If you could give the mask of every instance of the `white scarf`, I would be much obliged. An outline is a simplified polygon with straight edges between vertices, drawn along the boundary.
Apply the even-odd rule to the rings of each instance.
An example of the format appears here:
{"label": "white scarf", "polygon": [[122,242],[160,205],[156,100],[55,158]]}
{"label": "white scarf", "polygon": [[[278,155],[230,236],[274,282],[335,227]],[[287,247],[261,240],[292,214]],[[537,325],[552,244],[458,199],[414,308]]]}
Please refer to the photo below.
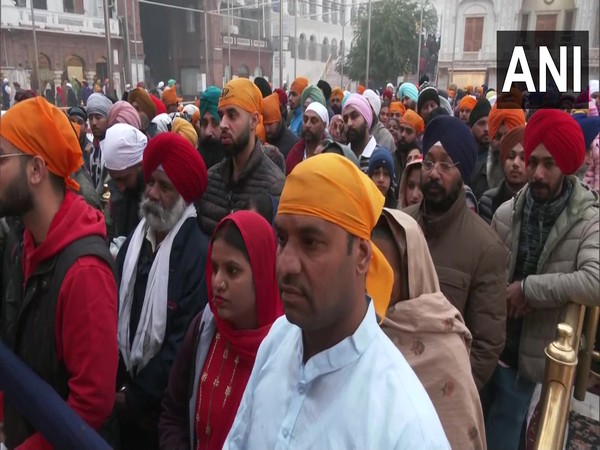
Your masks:
{"label": "white scarf", "polygon": [[187,206],[179,220],[166,236],[159,247],[149,274],[141,314],[132,344],[130,345],[130,321],[137,270],[138,261],[142,245],[149,227],[143,217],[132,236],[125,258],[119,293],[119,308],[118,335],[119,349],[127,369],[131,376],[140,371],[158,352],[163,344],[166,328],[170,254],[173,242],[181,227],[188,218],[196,217],[196,210],[193,203]]}

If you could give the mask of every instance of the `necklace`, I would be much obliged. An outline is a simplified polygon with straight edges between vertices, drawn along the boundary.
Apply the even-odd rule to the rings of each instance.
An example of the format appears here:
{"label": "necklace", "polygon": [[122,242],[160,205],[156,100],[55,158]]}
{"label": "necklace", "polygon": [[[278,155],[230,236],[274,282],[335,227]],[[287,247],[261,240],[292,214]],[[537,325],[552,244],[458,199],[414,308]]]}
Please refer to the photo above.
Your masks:
{"label": "necklace", "polygon": [[[230,344],[227,342],[222,356],[218,374],[212,382],[212,389],[209,397],[208,410],[206,425],[204,432],[206,439],[210,438],[212,431],[210,420],[215,389],[218,388],[223,368],[226,361],[229,357]],[[208,374],[216,348],[221,338],[220,333],[217,333],[215,337],[215,343],[212,350],[206,367],[202,374],[200,381],[198,400],[198,404],[196,416],[196,424],[200,424],[200,414],[202,402],[202,388],[204,384],[208,379]],[[225,390],[222,408],[224,408],[228,399],[231,396],[233,383],[240,359],[237,355],[234,360],[234,367],[228,384]],[[199,450],[201,441],[199,438],[197,448]]]}

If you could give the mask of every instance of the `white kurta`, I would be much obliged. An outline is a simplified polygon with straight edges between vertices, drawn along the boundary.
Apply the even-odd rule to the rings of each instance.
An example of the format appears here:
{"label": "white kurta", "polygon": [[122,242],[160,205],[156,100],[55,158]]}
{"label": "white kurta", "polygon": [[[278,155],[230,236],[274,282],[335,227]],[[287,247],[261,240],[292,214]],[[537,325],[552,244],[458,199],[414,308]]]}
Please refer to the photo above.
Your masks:
{"label": "white kurta", "polygon": [[449,445],[435,410],[426,392],[402,355],[381,330],[377,323],[373,305],[370,301],[367,313],[355,333],[333,347],[316,355],[303,365],[302,331],[283,316],[276,321],[262,344],[233,425],[223,449],[333,449],[385,450],[398,449],[450,449]]}

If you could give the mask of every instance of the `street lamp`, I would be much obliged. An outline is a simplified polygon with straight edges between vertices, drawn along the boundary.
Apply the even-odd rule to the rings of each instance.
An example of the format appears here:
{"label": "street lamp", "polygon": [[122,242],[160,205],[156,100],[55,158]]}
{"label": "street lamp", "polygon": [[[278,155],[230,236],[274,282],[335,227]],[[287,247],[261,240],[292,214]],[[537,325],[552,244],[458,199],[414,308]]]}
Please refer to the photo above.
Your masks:
{"label": "street lamp", "polygon": [[371,0],[369,0],[368,5],[368,11],[367,44],[366,67],[365,85],[368,89],[369,83],[370,58],[370,50],[371,28]]}
{"label": "street lamp", "polygon": [[420,62],[421,52],[422,36],[423,16],[423,12],[426,0],[424,0],[421,6],[420,17],[419,35],[418,44],[418,48],[417,69],[417,83],[420,79]]}

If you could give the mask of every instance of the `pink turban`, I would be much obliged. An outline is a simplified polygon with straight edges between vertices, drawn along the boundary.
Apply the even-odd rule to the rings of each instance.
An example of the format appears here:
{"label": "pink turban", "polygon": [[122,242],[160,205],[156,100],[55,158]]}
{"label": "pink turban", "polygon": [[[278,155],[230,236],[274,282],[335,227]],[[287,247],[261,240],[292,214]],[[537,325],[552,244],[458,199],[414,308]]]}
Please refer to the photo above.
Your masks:
{"label": "pink turban", "polygon": [[138,113],[134,107],[128,102],[124,101],[117,101],[113,106],[110,111],[108,117],[108,128],[118,123],[127,124],[132,126],[137,129],[141,129],[141,124],[140,117]]}
{"label": "pink turban", "polygon": [[343,115],[348,107],[352,107],[358,111],[362,115],[365,120],[367,124],[368,129],[370,129],[372,125],[373,119],[373,113],[370,105],[367,99],[363,95],[356,93],[350,95],[344,104],[342,113]]}

